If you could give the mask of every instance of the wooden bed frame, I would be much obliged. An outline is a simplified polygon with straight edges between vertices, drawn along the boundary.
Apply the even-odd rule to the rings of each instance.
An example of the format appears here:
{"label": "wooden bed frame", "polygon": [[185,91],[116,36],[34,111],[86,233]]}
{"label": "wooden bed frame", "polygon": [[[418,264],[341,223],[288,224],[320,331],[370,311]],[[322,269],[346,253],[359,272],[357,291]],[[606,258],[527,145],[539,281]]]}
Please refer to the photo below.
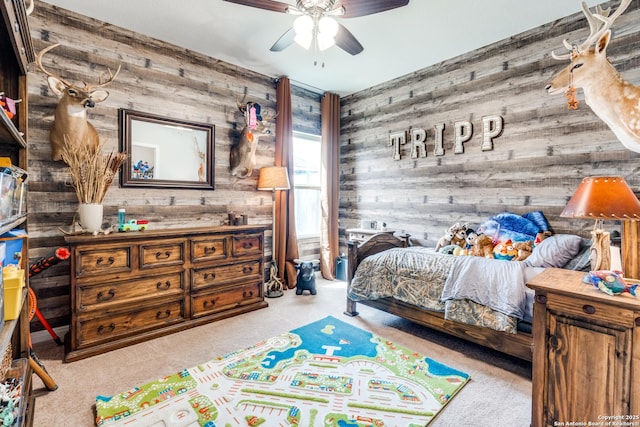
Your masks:
{"label": "wooden bed frame", "polygon": [[[499,351],[528,361],[532,361],[533,339],[532,334],[520,331],[516,334],[509,333],[448,320],[444,319],[444,313],[432,311],[422,308],[389,297],[380,299],[357,301],[361,304],[379,309],[422,325]],[[348,248],[348,273],[347,278],[349,285],[360,262],[368,256],[391,248],[408,246],[408,235],[403,235],[399,238],[386,233],[380,233],[359,244],[352,241],[347,242]],[[345,314],[351,316],[357,316],[356,302],[347,297],[347,301]]]}

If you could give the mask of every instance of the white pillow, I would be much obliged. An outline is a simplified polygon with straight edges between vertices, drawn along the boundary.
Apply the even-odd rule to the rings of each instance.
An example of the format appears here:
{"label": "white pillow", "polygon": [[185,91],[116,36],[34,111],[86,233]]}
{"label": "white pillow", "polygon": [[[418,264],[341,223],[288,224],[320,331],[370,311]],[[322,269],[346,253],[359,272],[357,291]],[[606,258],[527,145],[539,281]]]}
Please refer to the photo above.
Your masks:
{"label": "white pillow", "polygon": [[532,254],[526,258],[525,263],[530,266],[537,267],[553,267],[562,268],[579,253],[582,240],[581,236],[566,234],[557,234],[548,237],[533,249]]}

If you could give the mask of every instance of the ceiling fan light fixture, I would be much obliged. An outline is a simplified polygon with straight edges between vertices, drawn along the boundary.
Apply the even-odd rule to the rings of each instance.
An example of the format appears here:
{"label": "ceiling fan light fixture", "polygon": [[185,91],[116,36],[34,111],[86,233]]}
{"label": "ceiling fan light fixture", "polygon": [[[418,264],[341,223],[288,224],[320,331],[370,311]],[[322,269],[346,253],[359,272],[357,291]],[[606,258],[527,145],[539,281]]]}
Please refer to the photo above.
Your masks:
{"label": "ceiling fan light fixture", "polygon": [[312,18],[308,15],[301,15],[295,19],[293,26],[296,35],[307,35],[305,34],[311,35],[314,27],[314,23]]}
{"label": "ceiling fan light fixture", "polygon": [[333,39],[337,34],[339,27],[338,23],[334,18],[327,16],[323,16],[318,23],[318,27],[319,33],[323,35],[323,36],[327,36]]}
{"label": "ceiling fan light fixture", "polygon": [[296,35],[294,39],[295,42],[302,47],[307,50],[310,49],[313,39],[313,37],[311,33],[301,33]]}
{"label": "ceiling fan light fixture", "polygon": [[320,51],[323,51],[335,45],[335,39],[332,37],[326,34],[320,32],[317,36],[317,41],[318,47]]}

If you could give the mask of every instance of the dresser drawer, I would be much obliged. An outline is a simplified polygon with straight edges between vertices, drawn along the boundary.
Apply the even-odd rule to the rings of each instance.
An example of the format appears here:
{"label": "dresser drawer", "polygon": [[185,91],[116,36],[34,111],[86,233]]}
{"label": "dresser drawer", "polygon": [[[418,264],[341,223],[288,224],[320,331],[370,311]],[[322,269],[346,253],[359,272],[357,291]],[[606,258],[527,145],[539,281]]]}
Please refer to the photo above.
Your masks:
{"label": "dresser drawer", "polygon": [[132,250],[131,246],[121,246],[119,247],[92,249],[86,249],[79,248],[76,252],[76,257],[75,276],[79,278],[81,277],[101,275],[115,273],[130,272],[132,269]]}
{"label": "dresser drawer", "polygon": [[263,300],[261,289],[263,285],[262,281],[251,285],[240,286],[220,292],[204,293],[191,296],[193,317],[197,317],[207,315],[258,302]]}
{"label": "dresser drawer", "polygon": [[140,244],[140,268],[149,268],[183,264],[185,260],[185,240],[165,241],[155,244]]}
{"label": "dresser drawer", "polygon": [[235,257],[240,257],[250,255],[262,255],[263,251],[263,234],[246,234],[244,235],[236,235],[232,236],[232,255]]}
{"label": "dresser drawer", "polygon": [[101,342],[107,342],[153,329],[166,326],[184,321],[184,305],[182,300],[164,303],[153,306],[118,314],[114,314],[101,317],[95,317],[91,315],[82,316],[78,321],[78,348],[97,344]]}
{"label": "dresser drawer", "polygon": [[553,294],[545,296],[547,308],[554,311],[590,322],[603,322],[609,324],[613,323],[628,328],[632,328],[635,324],[636,314],[631,310],[625,309],[619,306],[607,304],[602,302],[583,299],[570,296]]}
{"label": "dresser drawer", "polygon": [[151,298],[175,295],[181,295],[184,291],[184,274],[181,272],[176,272],[153,277],[103,284],[95,285],[82,285],[78,286],[76,296],[78,305],[76,309],[83,311],[97,309],[104,310],[108,309],[114,305],[119,306],[125,303],[134,303],[138,301],[145,301]]}
{"label": "dresser drawer", "polygon": [[191,259],[195,262],[210,261],[224,259],[229,257],[228,240],[226,236],[209,236],[203,238],[193,239],[191,243]]}
{"label": "dresser drawer", "polygon": [[196,289],[209,286],[222,284],[240,280],[246,281],[252,279],[257,279],[261,278],[261,262],[257,260],[235,264],[196,269],[192,269],[191,280],[191,288]]}

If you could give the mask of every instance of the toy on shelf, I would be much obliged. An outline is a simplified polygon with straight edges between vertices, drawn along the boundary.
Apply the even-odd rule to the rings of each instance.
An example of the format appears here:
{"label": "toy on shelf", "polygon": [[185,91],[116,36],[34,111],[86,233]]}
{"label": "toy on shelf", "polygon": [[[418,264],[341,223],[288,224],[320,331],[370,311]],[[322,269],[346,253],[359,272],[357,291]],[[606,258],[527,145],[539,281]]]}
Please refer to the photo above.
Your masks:
{"label": "toy on shelf", "polygon": [[9,119],[13,119],[17,112],[16,108],[16,104],[22,101],[21,99],[15,100],[4,96],[4,92],[0,92],[0,107],[5,113]]}
{"label": "toy on shelf", "polygon": [[122,232],[137,231],[143,231],[148,228],[149,221],[141,219],[132,219],[118,226],[118,231]]}

